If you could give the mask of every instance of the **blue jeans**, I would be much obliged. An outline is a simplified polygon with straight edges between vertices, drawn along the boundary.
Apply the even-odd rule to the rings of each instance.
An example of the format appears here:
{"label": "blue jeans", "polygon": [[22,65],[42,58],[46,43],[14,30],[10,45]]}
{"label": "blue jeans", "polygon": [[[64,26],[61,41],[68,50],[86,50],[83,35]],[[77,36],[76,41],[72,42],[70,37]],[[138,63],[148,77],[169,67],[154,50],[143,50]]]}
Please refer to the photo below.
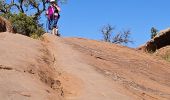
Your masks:
{"label": "blue jeans", "polygon": [[57,28],[57,24],[58,22],[59,16],[54,18],[54,16],[51,16],[48,20],[49,24],[48,28],[50,29],[48,30],[52,30],[53,28]]}

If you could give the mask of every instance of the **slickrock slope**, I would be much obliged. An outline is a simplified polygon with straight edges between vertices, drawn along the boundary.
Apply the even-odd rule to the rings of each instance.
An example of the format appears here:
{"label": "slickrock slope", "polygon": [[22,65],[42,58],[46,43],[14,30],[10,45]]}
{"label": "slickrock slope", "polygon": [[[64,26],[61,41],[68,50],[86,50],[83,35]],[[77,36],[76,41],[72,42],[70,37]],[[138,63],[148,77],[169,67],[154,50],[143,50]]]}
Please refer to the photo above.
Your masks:
{"label": "slickrock slope", "polygon": [[57,84],[57,80],[55,80],[57,73],[54,71],[53,64],[52,60],[53,58],[45,47],[41,41],[34,40],[25,36],[20,35],[16,34],[0,33],[0,99],[3,100],[58,100],[62,99],[62,96],[60,96],[60,91],[59,89],[55,89],[53,86]]}
{"label": "slickrock slope", "polygon": [[148,55],[139,51],[125,47],[107,43],[94,41],[92,40],[73,38],[67,38],[65,43],[71,46],[75,49],[79,51],[84,54],[83,57],[83,63],[88,63],[88,65],[93,66],[95,70],[107,77],[111,79],[112,79],[112,83],[116,84],[114,83],[121,85],[119,86],[114,86],[117,87],[123,87],[123,91],[135,98],[137,100],[168,100],[170,99],[170,63],[167,62],[154,57],[155,56]]}
{"label": "slickrock slope", "polygon": [[146,54],[136,50],[121,46],[98,41],[79,38],[60,38],[49,34],[45,34],[41,40],[34,40],[27,37],[21,35],[13,34],[0,33],[0,97],[4,100],[169,100],[170,98],[170,63],[169,63],[154,56]]}

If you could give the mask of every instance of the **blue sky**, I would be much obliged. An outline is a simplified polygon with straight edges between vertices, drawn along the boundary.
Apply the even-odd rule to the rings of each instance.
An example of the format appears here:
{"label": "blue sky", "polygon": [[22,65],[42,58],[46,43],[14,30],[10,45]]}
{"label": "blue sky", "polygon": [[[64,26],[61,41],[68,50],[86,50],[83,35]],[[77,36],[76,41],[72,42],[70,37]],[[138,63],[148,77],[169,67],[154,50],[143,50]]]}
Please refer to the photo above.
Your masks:
{"label": "blue sky", "polygon": [[[104,24],[105,25],[109,24],[115,26],[116,26],[116,31],[115,29],[114,33],[121,31],[120,30],[126,29],[130,29],[132,34],[131,37],[134,41],[134,44],[130,44],[127,46],[132,47],[137,47],[143,44],[149,40],[150,38],[150,31],[151,27],[155,27],[159,30],[165,29],[169,27],[170,27],[170,7],[169,9],[170,0],[68,0],[68,4],[61,5],[61,17],[59,21],[59,26],[62,36],[67,37],[80,37],[98,40],[102,40],[102,35],[100,31],[100,30]],[[46,22],[44,18],[42,22]]]}

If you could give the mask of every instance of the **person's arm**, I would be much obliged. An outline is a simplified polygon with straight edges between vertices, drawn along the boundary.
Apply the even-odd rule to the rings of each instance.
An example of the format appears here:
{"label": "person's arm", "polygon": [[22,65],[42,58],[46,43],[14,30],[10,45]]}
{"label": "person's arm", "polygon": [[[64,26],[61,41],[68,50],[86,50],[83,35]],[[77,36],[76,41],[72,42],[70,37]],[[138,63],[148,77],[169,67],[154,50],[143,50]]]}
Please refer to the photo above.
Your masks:
{"label": "person's arm", "polygon": [[59,13],[61,10],[60,8],[57,4],[56,7]]}
{"label": "person's arm", "polygon": [[49,10],[51,6],[48,6],[47,10],[46,11],[46,15],[50,14],[49,13]]}

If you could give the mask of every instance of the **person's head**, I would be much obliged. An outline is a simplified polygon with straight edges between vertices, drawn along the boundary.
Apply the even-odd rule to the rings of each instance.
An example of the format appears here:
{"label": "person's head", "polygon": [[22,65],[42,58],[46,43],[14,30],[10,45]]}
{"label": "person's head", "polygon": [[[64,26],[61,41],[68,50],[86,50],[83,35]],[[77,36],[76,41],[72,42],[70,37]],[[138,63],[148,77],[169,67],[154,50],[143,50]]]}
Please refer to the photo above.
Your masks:
{"label": "person's head", "polygon": [[56,1],[54,0],[50,0],[51,5],[52,4],[56,4]]}

